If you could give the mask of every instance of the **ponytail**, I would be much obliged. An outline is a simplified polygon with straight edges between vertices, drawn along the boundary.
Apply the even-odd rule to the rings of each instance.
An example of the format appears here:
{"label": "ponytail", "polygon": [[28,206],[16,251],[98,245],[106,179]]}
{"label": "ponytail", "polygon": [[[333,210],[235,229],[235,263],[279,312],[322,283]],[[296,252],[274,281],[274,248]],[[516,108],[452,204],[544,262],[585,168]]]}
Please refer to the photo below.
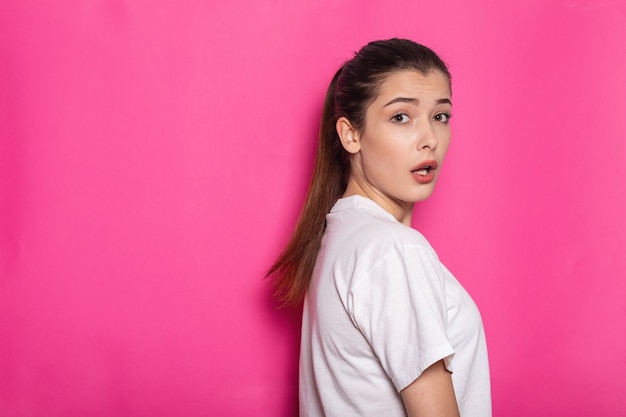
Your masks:
{"label": "ponytail", "polygon": [[293,234],[287,246],[266,274],[272,281],[275,295],[281,306],[296,306],[302,301],[310,283],[325,227],[325,217],[337,200],[343,193],[347,185],[349,170],[349,162],[347,152],[343,149],[336,131],[335,91],[338,78],[341,73],[341,68],[333,78],[326,93],[320,126],[318,144],[313,173],[304,205]]}

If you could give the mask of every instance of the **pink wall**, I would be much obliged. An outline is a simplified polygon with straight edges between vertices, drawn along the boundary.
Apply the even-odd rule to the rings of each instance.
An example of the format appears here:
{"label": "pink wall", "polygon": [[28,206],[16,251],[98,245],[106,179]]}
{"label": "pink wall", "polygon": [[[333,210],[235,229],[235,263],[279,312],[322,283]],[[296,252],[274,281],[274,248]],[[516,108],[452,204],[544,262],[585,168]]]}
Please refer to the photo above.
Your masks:
{"label": "pink wall", "polygon": [[4,0],[0,6],[0,416],[291,416],[296,406],[297,316],[275,311],[262,275],[287,238],[301,204],[309,176],[323,91],[336,67],[369,39],[406,36],[434,47],[450,65],[454,78],[453,144],[435,197],[417,208],[415,225],[428,236],[444,261],[468,288],[481,308],[488,333],[492,367],[495,416],[624,416],[626,412],[626,167],[626,81],[626,7],[623,1],[576,0],[511,2],[347,1],[323,2],[285,0],[228,2],[99,0],[63,2]]}

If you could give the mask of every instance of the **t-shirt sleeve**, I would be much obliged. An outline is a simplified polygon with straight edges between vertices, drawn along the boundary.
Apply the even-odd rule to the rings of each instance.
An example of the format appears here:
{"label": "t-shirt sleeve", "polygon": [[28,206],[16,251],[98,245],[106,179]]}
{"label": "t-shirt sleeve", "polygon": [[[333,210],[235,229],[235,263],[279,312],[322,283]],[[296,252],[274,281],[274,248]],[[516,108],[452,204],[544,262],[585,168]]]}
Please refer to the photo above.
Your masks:
{"label": "t-shirt sleeve", "polygon": [[447,311],[443,270],[436,255],[432,249],[417,245],[411,246],[397,244],[381,255],[369,274],[353,284],[349,294],[347,307],[354,323],[365,337],[398,391],[404,389],[420,376],[425,369],[443,358],[446,365],[451,371],[451,361],[454,351],[447,337]]}

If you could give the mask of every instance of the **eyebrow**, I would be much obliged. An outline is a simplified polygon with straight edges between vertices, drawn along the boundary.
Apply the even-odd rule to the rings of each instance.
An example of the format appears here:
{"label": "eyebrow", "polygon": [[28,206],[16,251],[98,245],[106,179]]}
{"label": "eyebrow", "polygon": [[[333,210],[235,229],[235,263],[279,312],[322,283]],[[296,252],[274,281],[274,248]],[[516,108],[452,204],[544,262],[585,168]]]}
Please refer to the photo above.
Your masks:
{"label": "eyebrow", "polygon": [[[400,97],[396,97],[398,98],[393,99],[384,105],[383,107],[386,107],[392,104],[400,102],[407,103],[411,103],[418,102],[419,104],[419,100],[415,98]],[[450,99],[446,98],[441,98],[443,99],[439,99],[435,102],[438,104],[448,104],[452,105],[452,103]]]}

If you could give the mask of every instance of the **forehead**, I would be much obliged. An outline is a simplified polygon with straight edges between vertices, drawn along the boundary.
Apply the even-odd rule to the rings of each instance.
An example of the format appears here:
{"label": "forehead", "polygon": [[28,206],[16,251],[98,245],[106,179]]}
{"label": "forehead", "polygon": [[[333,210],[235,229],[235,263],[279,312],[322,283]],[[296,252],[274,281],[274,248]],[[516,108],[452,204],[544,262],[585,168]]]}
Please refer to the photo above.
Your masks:
{"label": "forehead", "polygon": [[372,104],[392,99],[397,97],[401,97],[421,99],[430,99],[437,100],[443,98],[450,98],[451,94],[449,78],[439,70],[433,70],[425,73],[415,70],[402,70],[400,71],[394,71],[384,78],[378,89],[378,95]]}

